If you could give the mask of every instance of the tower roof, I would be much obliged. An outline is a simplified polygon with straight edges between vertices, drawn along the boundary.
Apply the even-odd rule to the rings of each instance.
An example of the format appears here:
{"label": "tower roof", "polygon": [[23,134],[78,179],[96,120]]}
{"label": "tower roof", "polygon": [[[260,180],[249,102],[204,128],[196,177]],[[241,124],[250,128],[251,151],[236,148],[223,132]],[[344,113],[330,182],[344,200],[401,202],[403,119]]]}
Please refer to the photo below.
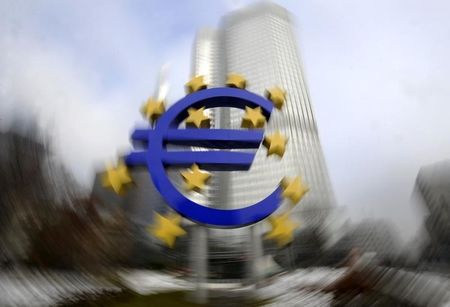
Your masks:
{"label": "tower roof", "polygon": [[268,1],[264,1],[262,2],[258,2],[231,12],[223,16],[221,22],[223,24],[233,24],[237,23],[244,22],[249,19],[261,16],[262,15],[275,15],[287,21],[291,22],[292,20],[290,13],[284,8],[272,2]]}

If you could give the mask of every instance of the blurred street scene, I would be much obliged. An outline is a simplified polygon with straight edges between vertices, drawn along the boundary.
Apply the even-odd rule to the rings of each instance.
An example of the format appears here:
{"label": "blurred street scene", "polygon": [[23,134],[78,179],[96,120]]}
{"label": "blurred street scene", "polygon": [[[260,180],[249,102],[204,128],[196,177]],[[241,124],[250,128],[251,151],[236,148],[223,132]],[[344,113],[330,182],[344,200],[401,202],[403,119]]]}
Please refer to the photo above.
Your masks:
{"label": "blurred street scene", "polygon": [[[266,151],[258,150],[250,171],[214,172],[205,193],[191,193],[187,196],[206,206],[223,209],[240,208],[261,200],[286,176],[300,174],[310,189],[301,203],[291,211],[292,218],[298,225],[289,244],[282,246],[266,237],[271,228],[264,222],[236,229],[212,229],[185,219],[180,223],[186,234],[177,238],[173,249],[162,244],[148,229],[155,224],[155,215],[170,212],[170,208],[156,189],[146,169],[134,169],[130,171],[133,182],[126,194],[119,195],[104,187],[104,169],[96,169],[95,177],[87,188],[78,182],[73,173],[57,156],[51,133],[40,128],[37,122],[23,123],[19,117],[0,133],[0,306],[220,306],[450,306],[450,160],[432,161],[416,170],[415,184],[410,187],[411,201],[422,214],[423,221],[409,241],[403,240],[397,225],[376,215],[355,221],[350,218],[347,207],[340,205],[333,188],[319,134],[321,122],[316,121],[296,37],[293,15],[280,5],[270,2],[258,2],[235,10],[221,18],[217,26],[199,29],[192,43],[190,77],[203,76],[210,87],[224,86],[227,74],[238,73],[246,77],[248,90],[263,96],[267,88],[274,85],[280,86],[287,91],[285,110],[274,113],[266,128],[268,132],[282,131],[289,139],[284,159],[267,158]],[[213,108],[207,112],[213,128],[240,129],[243,110]],[[153,96],[166,100],[168,83],[164,68],[159,76]],[[178,172],[170,170],[167,175],[181,191],[183,182]]]}

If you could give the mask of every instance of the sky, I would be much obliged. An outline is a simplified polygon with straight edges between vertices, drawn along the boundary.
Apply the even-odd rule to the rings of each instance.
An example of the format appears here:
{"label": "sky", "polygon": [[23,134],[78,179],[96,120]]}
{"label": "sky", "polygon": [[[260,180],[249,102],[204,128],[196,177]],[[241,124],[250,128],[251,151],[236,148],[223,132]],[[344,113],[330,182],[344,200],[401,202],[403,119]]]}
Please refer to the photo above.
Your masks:
{"label": "sky", "polygon": [[[450,71],[450,21],[448,17],[450,2],[443,0],[313,0],[275,1],[289,10],[293,14],[307,82],[334,191],[339,205],[345,208],[348,215],[357,220],[367,217],[383,217],[393,222],[404,238],[414,238],[420,224],[422,213],[411,199],[415,178],[421,166],[450,158],[450,89],[448,82]],[[50,138],[55,156],[66,165],[80,183],[87,187],[91,185],[94,173],[130,148],[129,133],[141,119],[138,110],[145,99],[154,93],[157,75],[163,65],[168,66],[169,101],[175,101],[183,96],[183,85],[189,79],[192,43],[196,30],[204,26],[216,26],[223,14],[254,1],[132,1],[44,0],[40,1],[0,0],[0,129],[5,130],[12,126],[23,126],[36,120],[38,125]]]}

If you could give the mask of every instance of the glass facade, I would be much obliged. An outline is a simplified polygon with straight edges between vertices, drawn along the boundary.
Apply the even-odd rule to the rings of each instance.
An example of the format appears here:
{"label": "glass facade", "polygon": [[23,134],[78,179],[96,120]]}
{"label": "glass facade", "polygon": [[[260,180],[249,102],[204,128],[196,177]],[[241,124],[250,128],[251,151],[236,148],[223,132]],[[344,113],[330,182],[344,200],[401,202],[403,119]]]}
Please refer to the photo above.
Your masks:
{"label": "glass facade", "polygon": [[[192,76],[203,75],[209,87],[223,86],[228,73],[239,73],[247,79],[247,90],[263,95],[266,89],[275,86],[283,88],[287,94],[285,105],[281,111],[275,108],[265,130],[267,134],[280,130],[288,139],[287,149],[282,159],[275,156],[267,157],[266,150],[261,144],[250,171],[216,172],[207,193],[207,205],[221,208],[236,208],[250,205],[264,198],[275,189],[284,176],[292,177],[300,175],[311,189],[297,207],[295,217],[305,225],[316,225],[322,223],[334,201],[333,195],[318,135],[316,123],[303,73],[301,60],[290,15],[283,7],[270,3],[260,3],[225,15],[218,29],[203,29],[198,32],[193,47]],[[212,109],[209,114],[213,123],[212,128],[226,128],[239,129],[244,111],[235,109]]]}
{"label": "glass facade", "polygon": [[[296,217],[307,223],[321,222],[334,201],[333,195],[319,138],[316,123],[304,77],[300,55],[297,46],[290,15],[283,7],[270,3],[261,3],[231,13],[223,18],[221,24],[222,58],[224,75],[231,73],[241,74],[247,78],[247,90],[263,95],[266,89],[275,86],[283,88],[287,94],[285,106],[280,110],[274,110],[265,130],[266,134],[279,131],[289,138],[286,151],[282,159],[275,156],[267,157],[265,147],[260,147],[250,171],[228,173],[228,178],[223,184],[227,190],[227,194],[222,196],[219,202],[229,208],[247,206],[264,198],[276,187],[284,176],[301,176],[311,189],[295,210],[301,213]],[[231,128],[240,129],[243,111],[231,109],[228,124]]]}

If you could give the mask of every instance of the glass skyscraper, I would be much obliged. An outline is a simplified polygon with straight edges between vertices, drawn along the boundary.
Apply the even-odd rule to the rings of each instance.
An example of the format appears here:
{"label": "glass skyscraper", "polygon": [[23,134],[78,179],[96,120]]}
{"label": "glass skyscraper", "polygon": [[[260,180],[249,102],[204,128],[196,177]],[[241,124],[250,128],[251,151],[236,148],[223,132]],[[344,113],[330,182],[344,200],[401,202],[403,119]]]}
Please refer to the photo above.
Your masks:
{"label": "glass skyscraper", "polygon": [[[275,156],[266,157],[266,149],[260,146],[250,171],[225,172],[217,175],[209,191],[209,205],[222,208],[234,208],[248,206],[266,197],[279,183],[284,176],[301,176],[311,189],[298,206],[296,218],[307,224],[322,222],[334,200],[323,154],[318,135],[317,127],[304,77],[302,65],[292,24],[292,19],[287,10],[273,3],[259,3],[236,11],[224,16],[218,29],[204,29],[199,32],[194,43],[192,70],[192,75],[204,75],[210,87],[223,86],[227,75],[232,72],[243,75],[247,81],[247,90],[263,95],[267,88],[278,86],[287,92],[286,102],[281,111],[276,109],[272,113],[271,117],[265,128],[266,133],[279,131],[289,139],[286,150],[282,160]],[[210,114],[214,122],[214,127],[239,129],[244,111],[235,109],[228,110],[220,109],[213,109]]]}
{"label": "glass skyscraper", "polygon": [[[301,222],[302,227],[327,228],[325,220],[334,202],[331,186],[305,81],[290,14],[283,7],[270,3],[259,3],[230,13],[223,17],[217,29],[203,29],[198,32],[193,45],[192,77],[203,75],[209,87],[224,86],[228,74],[233,73],[243,75],[247,81],[247,90],[263,96],[266,89],[277,86],[285,90],[287,94],[285,106],[280,110],[274,109],[270,119],[265,128],[266,133],[281,131],[288,139],[286,151],[282,159],[273,156],[267,157],[265,148],[259,147],[250,171],[215,172],[208,188],[202,196],[192,196],[198,201],[203,199],[205,205],[225,209],[237,208],[251,205],[264,198],[273,191],[284,177],[300,176],[311,189],[294,211],[293,217]],[[231,259],[245,259],[246,273],[244,278],[256,283],[270,266],[270,255],[264,256],[261,234],[267,230],[265,223],[238,229],[209,229],[199,226],[193,228],[192,244],[190,255],[193,271],[198,284],[204,282],[208,273],[208,261],[213,261],[216,268],[221,267],[225,271]],[[211,119],[211,128],[223,128],[240,129],[243,111],[236,109],[215,108],[208,111]],[[214,246],[223,246],[229,255],[226,257],[213,251]],[[198,292],[200,297],[205,295]],[[206,150],[196,148],[192,150]]]}

